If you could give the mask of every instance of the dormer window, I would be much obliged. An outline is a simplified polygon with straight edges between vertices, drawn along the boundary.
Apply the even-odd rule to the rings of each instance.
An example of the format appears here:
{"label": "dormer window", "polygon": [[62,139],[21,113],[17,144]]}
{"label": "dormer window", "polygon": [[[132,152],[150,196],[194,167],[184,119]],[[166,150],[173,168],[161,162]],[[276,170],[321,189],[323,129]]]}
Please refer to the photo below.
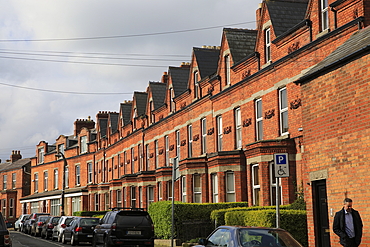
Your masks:
{"label": "dormer window", "polygon": [[193,73],[194,85],[194,96],[196,99],[199,98],[199,88],[198,77],[198,73],[199,75],[198,71],[196,71]]}
{"label": "dormer window", "polygon": [[231,84],[230,73],[230,55],[226,55],[224,58],[225,68],[225,73],[226,85],[230,85]]}
{"label": "dormer window", "polygon": [[270,28],[266,28],[264,34],[265,32],[265,62],[267,63],[271,61],[271,30]]}
{"label": "dormer window", "polygon": [[[64,145],[65,144],[59,144],[58,147],[58,153],[60,154],[64,154],[64,148],[65,150]],[[58,159],[62,159],[62,156],[58,156]]]}
{"label": "dormer window", "polygon": [[150,122],[151,124],[155,122],[154,113],[153,114],[154,108],[154,106],[153,101],[151,101],[149,102],[150,106]]}
{"label": "dormer window", "polygon": [[44,152],[45,154],[44,149],[44,147],[42,147],[38,149],[38,164],[40,164],[44,163]]}
{"label": "dormer window", "polygon": [[324,31],[328,29],[329,29],[329,11],[328,0],[321,0],[320,6],[321,8],[321,26],[322,30],[320,31]]}
{"label": "dormer window", "polygon": [[173,88],[170,88],[170,110],[171,112],[175,112],[176,110],[175,102],[174,101],[174,96],[175,98],[174,93],[174,92]]}
{"label": "dormer window", "polygon": [[87,151],[87,136],[84,136],[80,137],[80,150],[81,152],[79,153],[86,153]]}

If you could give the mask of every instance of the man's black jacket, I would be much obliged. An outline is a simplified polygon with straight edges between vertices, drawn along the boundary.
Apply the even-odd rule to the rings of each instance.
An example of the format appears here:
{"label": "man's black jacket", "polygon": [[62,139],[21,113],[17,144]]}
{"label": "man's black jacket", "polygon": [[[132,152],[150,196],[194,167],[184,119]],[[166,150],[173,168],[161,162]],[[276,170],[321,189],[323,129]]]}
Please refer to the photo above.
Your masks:
{"label": "man's black jacket", "polygon": [[[334,219],[333,228],[334,233],[340,237],[340,244],[345,245],[347,238],[348,240],[348,235],[346,234],[345,227],[345,212],[344,207],[342,210],[338,211],[335,215]],[[359,212],[353,209],[352,210],[352,214],[354,227],[355,235],[355,241],[358,247],[360,245],[362,236],[362,231],[363,225]]]}

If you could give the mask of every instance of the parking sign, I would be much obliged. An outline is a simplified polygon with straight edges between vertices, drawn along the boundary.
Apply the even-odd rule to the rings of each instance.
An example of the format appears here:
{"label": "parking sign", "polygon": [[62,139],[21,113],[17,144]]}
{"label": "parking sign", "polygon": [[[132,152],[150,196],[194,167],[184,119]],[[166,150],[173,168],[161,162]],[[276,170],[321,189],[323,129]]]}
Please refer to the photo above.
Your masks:
{"label": "parking sign", "polygon": [[276,153],[278,154],[274,154],[275,172],[275,177],[289,177],[289,167],[288,154],[286,153]]}

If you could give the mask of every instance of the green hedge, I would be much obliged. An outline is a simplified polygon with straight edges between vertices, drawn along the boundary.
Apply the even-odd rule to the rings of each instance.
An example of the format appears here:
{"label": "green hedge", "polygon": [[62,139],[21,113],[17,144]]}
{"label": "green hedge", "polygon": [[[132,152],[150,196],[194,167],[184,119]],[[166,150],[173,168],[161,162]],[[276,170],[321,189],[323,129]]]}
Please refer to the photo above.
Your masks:
{"label": "green hedge", "polygon": [[76,211],[78,212],[74,212],[73,215],[74,216],[86,216],[93,217],[93,216],[95,217],[97,215],[103,215],[108,211]]}
{"label": "green hedge", "polygon": [[[276,227],[276,210],[270,209],[264,210],[254,210],[234,211],[230,211],[225,213],[225,224],[228,225],[261,226],[259,227]],[[291,233],[295,239],[305,246],[309,245],[308,244],[307,233],[307,224],[306,211],[302,210],[286,210],[282,209],[284,210],[280,210],[280,228],[284,229]]]}
{"label": "green hedge", "polygon": [[[176,238],[183,240],[188,240],[199,237],[206,237],[215,227],[210,218],[211,213],[213,210],[237,207],[244,207],[248,206],[248,202],[224,203],[184,203],[176,201],[174,205],[175,233]],[[155,225],[155,233],[157,238],[168,239],[172,236],[171,228],[172,212],[172,201],[161,201],[150,204],[148,211]],[[199,236],[200,233],[203,236]]]}

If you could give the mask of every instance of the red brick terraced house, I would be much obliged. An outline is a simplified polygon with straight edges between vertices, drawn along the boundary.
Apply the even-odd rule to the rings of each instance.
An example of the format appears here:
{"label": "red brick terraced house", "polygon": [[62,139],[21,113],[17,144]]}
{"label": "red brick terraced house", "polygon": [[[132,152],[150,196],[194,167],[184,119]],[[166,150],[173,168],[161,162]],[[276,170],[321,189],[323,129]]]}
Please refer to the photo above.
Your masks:
{"label": "red brick terraced house", "polygon": [[20,198],[21,198],[30,194],[30,190],[31,160],[27,158],[22,159],[21,151],[13,150],[9,160],[6,160],[6,162],[0,163],[0,202],[1,210],[2,214],[7,222],[14,223],[18,216],[22,214],[23,210],[19,202]]}
{"label": "red brick terraced house", "polygon": [[[159,82],[149,82],[145,92],[134,92],[132,100],[121,103],[117,112],[98,111],[95,122],[89,118],[75,120],[73,134],[69,136],[60,135],[52,145],[42,140],[36,147],[36,156],[31,158],[31,194],[20,199],[24,212],[48,212],[59,215],[63,204],[66,215],[81,210],[105,210],[115,206],[147,208],[150,203],[169,199],[192,203],[248,201],[250,205],[274,205],[277,188],[281,191],[281,204],[291,204],[296,198],[296,191],[303,191],[308,209],[309,246],[339,246],[335,235],[330,231],[334,210],[340,210],[342,198],[349,196],[355,199],[355,206],[362,211],[366,228],[369,211],[366,206],[370,195],[366,189],[369,131],[368,62],[370,2],[362,0],[293,0],[267,1],[263,0],[256,12],[257,26],[256,30],[224,28],[220,46],[193,47],[191,60],[178,67],[169,67]],[[289,153],[289,176],[276,183],[273,159],[274,153]],[[175,159],[179,161],[179,179],[174,183],[175,191],[172,195],[172,168]],[[369,243],[370,239],[365,233],[363,243]],[[64,194],[64,204],[60,201]]]}

